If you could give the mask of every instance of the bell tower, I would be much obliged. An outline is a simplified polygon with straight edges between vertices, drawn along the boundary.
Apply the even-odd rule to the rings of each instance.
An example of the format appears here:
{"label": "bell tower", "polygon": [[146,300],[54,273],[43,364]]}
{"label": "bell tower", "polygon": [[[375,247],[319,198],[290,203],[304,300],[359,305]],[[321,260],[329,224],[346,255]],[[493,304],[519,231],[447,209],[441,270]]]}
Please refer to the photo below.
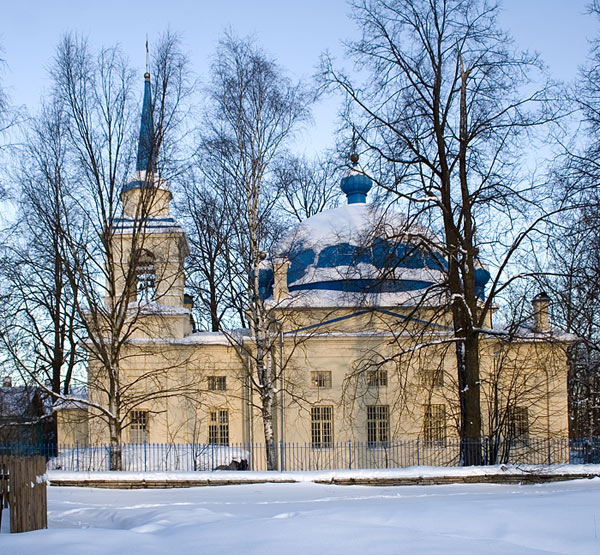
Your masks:
{"label": "bell tower", "polygon": [[184,296],[184,262],[189,253],[189,248],[184,230],[170,214],[171,193],[167,183],[158,175],[156,162],[158,153],[152,114],[153,109],[150,74],[146,72],[144,76],[144,92],[135,172],[125,183],[121,189],[122,217],[118,219],[114,235],[115,249],[122,263],[122,278],[118,280],[117,295],[127,300],[129,309],[144,325],[139,326],[142,334],[148,337],[182,337],[191,333],[193,329],[190,306]]}

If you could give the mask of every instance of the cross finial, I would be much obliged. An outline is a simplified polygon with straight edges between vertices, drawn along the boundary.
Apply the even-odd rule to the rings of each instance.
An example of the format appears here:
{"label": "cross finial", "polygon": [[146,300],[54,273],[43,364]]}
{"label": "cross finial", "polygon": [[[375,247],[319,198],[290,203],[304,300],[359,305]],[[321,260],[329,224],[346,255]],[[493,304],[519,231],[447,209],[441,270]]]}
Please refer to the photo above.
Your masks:
{"label": "cross finial", "polygon": [[146,68],[145,77],[148,78],[149,78],[149,50],[148,35],[146,35],[145,47],[146,49]]}
{"label": "cross finial", "polygon": [[359,160],[359,156],[356,151],[357,146],[356,131],[355,127],[353,125],[352,130],[352,147],[351,151],[350,160],[353,166],[357,165]]}

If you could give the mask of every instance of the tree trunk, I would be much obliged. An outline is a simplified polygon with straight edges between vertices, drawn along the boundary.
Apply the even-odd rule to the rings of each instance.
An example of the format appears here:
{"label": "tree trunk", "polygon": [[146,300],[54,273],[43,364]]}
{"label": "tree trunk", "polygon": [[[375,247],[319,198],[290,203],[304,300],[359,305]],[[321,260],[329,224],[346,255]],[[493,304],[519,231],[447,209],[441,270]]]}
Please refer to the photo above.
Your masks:
{"label": "tree trunk", "polygon": [[[120,419],[119,418],[120,409],[118,396],[115,390],[116,383],[111,383],[111,395],[109,401],[109,409],[111,414],[108,419],[110,443],[110,454],[109,467],[111,471],[123,470],[122,459],[121,432],[122,432]],[[118,376],[118,374],[113,371],[112,376]]]}
{"label": "tree trunk", "polygon": [[481,415],[479,369],[479,339],[477,334],[469,334],[457,344],[457,362],[459,381],[459,390],[461,413],[461,444],[460,463],[465,466],[482,464],[481,435]]}
{"label": "tree trunk", "polygon": [[110,448],[109,465],[110,471],[119,471],[123,470],[122,459],[121,432],[120,422],[116,419],[111,417],[109,420]]}
{"label": "tree trunk", "polygon": [[455,242],[456,268],[461,268],[457,291],[462,289],[462,302],[467,306],[457,306],[454,311],[455,319],[455,329],[464,340],[457,344],[457,362],[459,379],[461,414],[461,462],[465,465],[482,465],[481,434],[481,417],[479,367],[479,336],[473,329],[477,315],[477,293],[475,287],[475,229],[472,214],[472,200],[469,194],[467,164],[467,156],[469,140],[467,130],[467,83],[471,69],[464,69],[462,56],[459,51],[459,58],[461,75],[459,151],[459,174],[462,204],[461,208],[463,224],[462,241]]}
{"label": "tree trunk", "polygon": [[265,364],[264,357],[264,350],[261,345],[258,350],[261,358],[257,357],[257,371],[261,384],[261,389],[260,393],[261,399],[261,412],[263,423],[263,427],[266,453],[267,470],[278,470],[277,452],[275,444],[274,423],[274,392],[268,364]]}
{"label": "tree trunk", "polygon": [[277,470],[278,468],[277,452],[275,442],[273,414],[273,395],[268,393],[262,400],[262,415],[265,443],[267,470]]}

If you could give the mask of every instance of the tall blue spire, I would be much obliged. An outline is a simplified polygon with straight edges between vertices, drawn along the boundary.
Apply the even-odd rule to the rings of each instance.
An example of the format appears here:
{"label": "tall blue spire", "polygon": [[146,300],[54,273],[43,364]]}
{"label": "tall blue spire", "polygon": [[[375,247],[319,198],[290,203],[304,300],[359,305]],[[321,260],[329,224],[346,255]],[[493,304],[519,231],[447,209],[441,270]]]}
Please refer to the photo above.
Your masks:
{"label": "tall blue spire", "polygon": [[150,159],[153,155],[153,132],[152,105],[150,75],[147,71],[144,75],[145,82],[144,85],[144,92],[141,121],[138,146],[136,169],[138,171],[145,171],[151,169],[155,169],[148,166],[154,162]]}

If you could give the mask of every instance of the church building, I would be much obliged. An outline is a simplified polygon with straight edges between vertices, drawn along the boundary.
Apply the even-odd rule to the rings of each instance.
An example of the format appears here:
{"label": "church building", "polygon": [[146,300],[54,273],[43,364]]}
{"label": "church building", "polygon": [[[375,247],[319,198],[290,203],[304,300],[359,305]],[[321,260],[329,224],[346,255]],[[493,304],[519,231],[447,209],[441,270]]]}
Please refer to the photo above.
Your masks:
{"label": "church building", "polygon": [[[436,462],[450,462],[440,455],[445,445],[459,437],[460,413],[452,317],[444,284],[447,265],[432,232],[402,214],[368,203],[372,180],[355,166],[339,183],[348,202],[308,218],[280,240],[274,252],[262,262],[260,277],[262,302],[273,324],[269,361],[277,370],[277,383],[273,390],[273,438],[277,445],[302,445],[305,454],[325,462],[338,445],[362,445],[361,451],[353,454],[366,460],[396,441],[415,440],[437,452]],[[148,172],[147,150],[151,104],[149,77],[147,73],[137,171],[121,192],[123,214],[112,240],[121,260],[131,260],[131,251],[137,249],[136,290],[123,284],[116,296],[128,296],[136,327],[124,348],[119,368],[122,397],[122,443],[207,444],[232,445],[265,443],[263,410],[256,389],[252,352],[255,346],[250,330],[196,331],[192,316],[193,300],[185,292],[184,264],[189,252],[185,232],[171,214],[169,184]],[[515,449],[526,447],[528,439],[568,438],[566,350],[573,339],[551,328],[549,320],[550,299],[543,293],[533,299],[530,322],[521,326],[517,335],[506,335],[488,319],[480,344],[482,436],[514,438]],[[89,361],[88,407],[65,404],[58,412],[59,443],[93,444],[109,442],[106,423],[92,406],[106,403],[105,367],[93,359]],[[477,292],[483,300],[490,273],[481,263],[476,271]],[[151,199],[139,236],[140,205]]]}

